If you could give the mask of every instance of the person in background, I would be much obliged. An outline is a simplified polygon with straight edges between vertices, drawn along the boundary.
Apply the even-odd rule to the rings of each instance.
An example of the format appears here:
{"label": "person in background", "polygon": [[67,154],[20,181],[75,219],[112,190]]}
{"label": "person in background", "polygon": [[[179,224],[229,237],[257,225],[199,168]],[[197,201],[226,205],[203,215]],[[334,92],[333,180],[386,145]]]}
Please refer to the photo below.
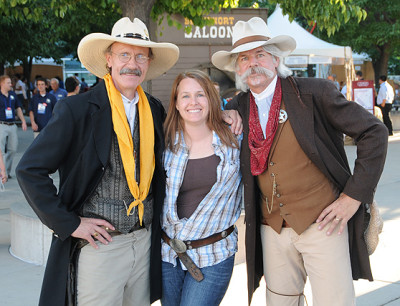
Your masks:
{"label": "person in background", "polygon": [[74,76],[79,83],[81,83],[81,81],[79,77],[79,73],[74,73]]}
{"label": "person in background", "polygon": [[[167,177],[167,186],[161,222],[162,228],[162,269],[163,289],[162,306],[174,305],[219,305],[227,289],[231,276],[234,263],[234,255],[237,250],[237,231],[234,224],[239,217],[242,190],[241,186],[239,142],[223,121],[219,95],[209,77],[201,71],[195,70],[179,74],[173,84],[169,108],[165,124],[166,150],[164,154],[164,165]],[[187,251],[178,250],[173,242],[179,240]]]}
{"label": "person in background", "polygon": [[63,89],[65,89],[64,83],[62,79],[58,76],[54,77],[59,81],[59,87]]}
{"label": "person in background", "polygon": [[400,106],[400,84],[399,82],[395,82],[394,85],[394,95],[395,95],[393,103],[393,108],[397,111]]}
{"label": "person in background", "polygon": [[32,129],[34,134],[35,139],[44,128],[47,124],[52,116],[53,111],[57,101],[56,97],[52,94],[46,92],[46,79],[42,78],[38,78],[36,82],[37,82],[38,93],[32,97],[29,103],[29,114],[31,122]]}
{"label": "person in background", "polygon": [[387,76],[383,75],[379,77],[379,82],[380,86],[377,97],[377,106],[381,109],[382,113],[383,121],[388,130],[390,136],[394,135],[393,134],[393,129],[392,122],[390,116],[390,112],[392,108],[392,104],[394,99],[394,92],[393,88],[387,81]]}
{"label": "person in background", "polygon": [[91,88],[92,88],[98,84],[100,82],[100,78],[96,76],[96,80],[95,83],[92,84]]}
{"label": "person in background", "polygon": [[3,154],[2,153],[0,149],[0,180],[3,185],[6,181],[7,183],[8,178],[7,174],[6,169],[3,158]]}
{"label": "person in background", "polygon": [[54,95],[58,101],[61,99],[66,97],[67,96],[67,92],[66,90],[59,87],[59,82],[57,78],[53,78],[50,80],[50,84],[52,89],[50,92],[50,94]]}
{"label": "person in background", "polygon": [[[356,74],[355,81],[364,80],[363,76],[362,71],[357,71]],[[342,87],[341,92],[345,98],[346,96],[347,98],[347,86],[346,84]]]}
{"label": "person in background", "polygon": [[71,76],[72,77],[68,77],[65,82],[65,85],[67,93],[68,93],[67,96],[70,96],[78,94],[80,90],[80,85],[76,78]]}
{"label": "person in background", "polygon": [[213,84],[218,93],[218,94],[220,98],[221,105],[221,109],[224,110],[226,103],[227,105],[227,100],[221,97],[220,88],[219,84],[217,83],[219,82],[213,82]]}
{"label": "person in background", "polygon": [[51,80],[47,78],[45,79],[46,81],[46,92],[49,93],[52,91],[51,84]]}
{"label": "person in background", "polygon": [[[231,51],[219,51],[212,55],[212,62],[218,69],[236,73],[236,87],[245,91],[228,103],[227,108],[237,109],[243,118],[244,132],[240,158],[243,179],[246,229],[246,252],[249,304],[263,274],[266,281],[266,304],[270,306],[304,305],[304,287],[308,275],[311,286],[314,305],[335,306],[355,305],[353,279],[365,278],[372,280],[369,257],[363,235],[369,219],[366,203],[372,203],[375,190],[384,166],[388,141],[387,130],[379,120],[357,103],[349,103],[340,93],[333,82],[317,78],[294,78],[290,69],[284,65],[284,58],[297,48],[295,39],[287,35],[273,36],[264,20],[255,16],[247,21],[239,21],[233,26]],[[349,167],[343,143],[343,134],[353,137],[357,144],[357,156],[353,172]]]}
{"label": "person in background", "polygon": [[359,69],[356,73],[356,80],[364,80],[363,76],[362,71],[359,71]]}
{"label": "person in background", "polygon": [[339,91],[340,89],[340,85],[338,81],[336,79],[336,75],[334,74],[330,75],[326,78],[329,80],[333,82],[337,88]]}
{"label": "person in background", "polygon": [[15,92],[20,102],[23,107],[23,112],[27,111],[26,110],[25,105],[27,103],[26,86],[26,85],[23,80],[26,78],[22,78],[20,74],[16,74],[16,81],[15,88]]}
{"label": "person in background", "polygon": [[85,78],[83,78],[81,79],[80,88],[80,93],[82,93],[88,90],[88,85],[85,81]]}
{"label": "person in background", "polygon": [[12,178],[11,173],[13,159],[18,147],[18,140],[16,120],[16,115],[21,120],[23,132],[27,130],[27,125],[22,110],[22,106],[16,95],[12,90],[11,78],[7,75],[0,76],[0,149],[4,154],[4,160],[6,168],[6,173],[8,174],[8,178]]}

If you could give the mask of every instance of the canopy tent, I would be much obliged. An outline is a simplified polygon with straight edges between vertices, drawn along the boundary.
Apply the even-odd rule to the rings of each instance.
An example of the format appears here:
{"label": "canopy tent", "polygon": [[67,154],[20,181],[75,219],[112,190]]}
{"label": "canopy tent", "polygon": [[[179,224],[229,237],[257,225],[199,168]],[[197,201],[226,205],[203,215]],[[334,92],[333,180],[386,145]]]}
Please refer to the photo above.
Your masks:
{"label": "canopy tent", "polygon": [[297,46],[292,55],[322,56],[348,59],[352,57],[352,51],[350,47],[336,45],[322,40],[311,34],[299,25],[296,21],[290,22],[288,15],[284,16],[282,10],[278,4],[275,10],[270,16],[267,21],[269,29],[274,36],[279,35],[290,35],[296,40]]}
{"label": "canopy tent", "polygon": [[[289,57],[285,58],[285,64],[289,65],[294,63],[306,65],[309,64],[331,64],[335,62],[338,63],[337,58],[344,65],[345,71],[347,91],[347,97],[350,98],[351,92],[351,82],[355,77],[352,51],[350,46],[341,46],[321,40],[307,31],[299,25],[296,21],[290,22],[288,15],[284,16],[282,10],[278,4],[275,10],[266,21],[273,36],[280,35],[289,35],[296,40],[296,48]],[[318,77],[326,78],[327,77],[330,66],[324,65],[316,65],[320,68],[317,73]]]}

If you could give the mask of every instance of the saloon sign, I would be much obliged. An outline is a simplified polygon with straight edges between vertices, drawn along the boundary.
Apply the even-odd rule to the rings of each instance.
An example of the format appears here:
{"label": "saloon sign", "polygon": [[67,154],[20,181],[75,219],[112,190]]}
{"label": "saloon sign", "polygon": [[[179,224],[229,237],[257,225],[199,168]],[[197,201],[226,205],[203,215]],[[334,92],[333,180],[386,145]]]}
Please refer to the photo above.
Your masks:
{"label": "saloon sign", "polygon": [[188,33],[182,29],[179,30],[168,25],[165,17],[162,24],[158,26],[159,41],[165,41],[175,43],[179,45],[208,45],[219,46],[223,45],[230,46],[232,41],[232,36],[233,26],[240,20],[246,21],[255,16],[258,16],[265,20],[267,19],[267,10],[263,9],[256,10],[254,9],[234,9],[229,11],[223,10],[218,14],[212,14],[206,18],[214,20],[214,24],[210,26],[199,27],[194,25],[189,19],[175,15],[171,17],[180,23],[183,27],[191,27],[191,31]]}
{"label": "saloon sign", "polygon": [[207,17],[210,19],[214,19],[214,26],[206,26],[201,28],[197,26],[194,27],[192,23],[187,19],[185,17],[185,26],[192,25],[192,31],[189,33],[184,32],[184,37],[188,39],[192,39],[199,38],[207,39],[211,38],[213,39],[217,38],[222,39],[227,38],[232,39],[232,29],[235,22],[235,17],[225,17]]}

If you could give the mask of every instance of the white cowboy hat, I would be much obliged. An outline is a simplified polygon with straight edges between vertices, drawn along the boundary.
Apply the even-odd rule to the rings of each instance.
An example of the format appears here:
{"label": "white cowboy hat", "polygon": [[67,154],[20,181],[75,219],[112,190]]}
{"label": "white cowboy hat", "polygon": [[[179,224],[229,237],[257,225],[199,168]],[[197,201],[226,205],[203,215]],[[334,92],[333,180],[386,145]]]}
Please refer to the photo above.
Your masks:
{"label": "white cowboy hat", "polygon": [[78,46],[78,56],[84,67],[98,77],[103,78],[107,73],[105,51],[112,43],[117,42],[135,46],[151,48],[154,57],[150,62],[149,68],[144,81],[150,80],[159,76],[170,69],[177,61],[179,56],[179,49],[176,45],[169,43],[158,43],[150,41],[149,34],[146,25],[140,19],[135,18],[133,22],[127,17],[123,17],[114,24],[111,35],[100,33],[93,33],[86,36],[81,40]]}
{"label": "white cowboy hat", "polygon": [[266,45],[274,45],[281,50],[283,57],[288,56],[296,47],[296,41],[291,36],[285,35],[274,36],[273,38],[266,23],[260,17],[254,17],[246,22],[244,21],[239,21],[233,26],[232,41],[233,50],[229,51],[219,51],[214,53],[211,60],[214,66],[221,70],[235,71],[235,64],[232,60],[232,55],[257,48]]}

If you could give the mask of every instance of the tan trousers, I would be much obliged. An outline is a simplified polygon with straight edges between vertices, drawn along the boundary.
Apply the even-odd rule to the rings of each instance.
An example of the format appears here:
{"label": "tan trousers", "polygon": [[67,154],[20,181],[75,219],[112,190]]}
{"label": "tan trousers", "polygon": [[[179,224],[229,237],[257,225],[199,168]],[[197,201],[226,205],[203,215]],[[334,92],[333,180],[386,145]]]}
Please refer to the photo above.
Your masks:
{"label": "tan trousers", "polygon": [[150,305],[150,260],[151,230],[142,229],[125,235],[114,236],[112,241],[108,246],[98,242],[99,249],[94,249],[90,244],[82,248],[78,263],[77,290],[78,305],[93,306],[144,305]]}
{"label": "tan trousers", "polygon": [[[264,274],[267,286],[266,299],[268,306],[292,306],[304,305],[304,297],[302,296],[307,276],[309,277],[312,291],[314,306],[348,306],[355,305],[355,296],[352,277],[348,241],[348,235],[347,228],[341,235],[337,234],[337,229],[329,236],[325,235],[328,227],[321,231],[317,230],[318,224],[314,223],[299,236],[292,228],[283,228],[280,234],[276,233],[270,226],[261,225],[261,233],[263,254]],[[283,296],[278,294],[289,295],[293,296]]]}

